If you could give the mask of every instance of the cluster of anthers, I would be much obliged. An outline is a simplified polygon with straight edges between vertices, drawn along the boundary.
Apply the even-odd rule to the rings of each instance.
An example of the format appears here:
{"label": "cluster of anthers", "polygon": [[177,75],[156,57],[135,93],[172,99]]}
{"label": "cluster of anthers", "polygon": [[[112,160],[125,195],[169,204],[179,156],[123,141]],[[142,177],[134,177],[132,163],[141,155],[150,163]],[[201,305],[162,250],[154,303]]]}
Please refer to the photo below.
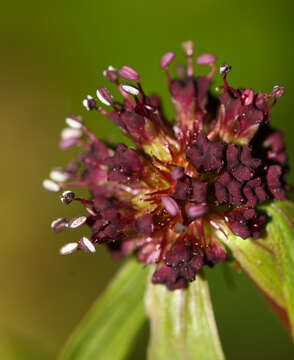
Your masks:
{"label": "cluster of anthers", "polygon": [[216,98],[209,91],[210,80],[215,72],[215,57],[210,54],[202,54],[196,58],[196,65],[211,67],[207,76],[194,76],[193,63],[194,46],[190,40],[182,44],[187,60],[187,67],[176,67],[177,78],[171,78],[168,68],[175,56],[174,52],[166,52],[161,59],[160,67],[165,71],[173,105],[175,109],[175,120],[173,125],[164,118],[159,97],[146,95],[142,88],[138,73],[130,66],[122,66],[118,71],[110,66],[104,72],[104,76],[118,88],[123,101],[117,102],[106,88],[100,87],[96,92],[98,100],[112,111],[97,106],[97,100],[89,95],[82,102],[88,111],[95,110],[109,118],[128,137],[133,141],[134,148],[119,143],[115,149],[99,140],[84,124],[80,116],[71,115],[66,118],[67,127],[61,133],[60,149],[66,149],[76,144],[84,150],[65,167],[53,170],[43,185],[49,191],[58,192],[65,188],[86,187],[90,193],[89,199],[77,197],[70,189],[61,194],[61,200],[65,205],[78,200],[87,214],[69,220],[61,218],[52,222],[52,231],[59,232],[66,228],[73,229],[85,224],[91,229],[91,237],[82,237],[79,241],[66,244],[60,251],[62,255],[78,250],[95,252],[95,244],[105,244],[116,259],[131,253],[136,253],[139,261],[157,266],[152,278],[153,283],[163,283],[170,289],[184,288],[189,281],[195,280],[195,273],[205,265],[211,266],[226,260],[226,250],[214,235],[216,230],[226,233],[228,228],[236,235],[244,239],[260,237],[266,218],[256,210],[256,205],[270,199],[284,199],[288,187],[285,181],[287,170],[287,158],[284,151],[283,133],[271,129],[269,111],[284,92],[284,87],[275,86],[269,94],[242,88],[234,89],[228,84],[227,76],[232,67],[225,63],[219,67],[224,82],[217,90],[222,93]]}

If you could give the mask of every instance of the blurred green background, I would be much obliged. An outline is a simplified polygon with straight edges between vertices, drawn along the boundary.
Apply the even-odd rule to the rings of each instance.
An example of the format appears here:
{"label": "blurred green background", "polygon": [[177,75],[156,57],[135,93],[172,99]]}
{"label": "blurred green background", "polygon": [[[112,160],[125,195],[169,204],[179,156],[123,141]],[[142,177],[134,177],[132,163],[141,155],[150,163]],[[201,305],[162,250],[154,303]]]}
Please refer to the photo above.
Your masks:
{"label": "blurred green background", "polygon": [[[107,120],[95,113],[88,113],[81,106],[82,98],[89,93],[94,95],[97,87],[107,84],[101,73],[108,64],[118,67],[125,64],[135,67],[141,74],[143,85],[147,92],[157,92],[163,95],[166,114],[172,115],[165,77],[158,65],[162,53],[173,49],[178,53],[177,62],[185,61],[181,52],[181,41],[189,39],[195,40],[197,53],[208,52],[216,54],[219,62],[226,61],[234,68],[228,79],[233,86],[253,87],[257,90],[270,91],[274,84],[285,85],[286,93],[274,110],[272,123],[285,131],[291,166],[294,161],[294,122],[292,118],[294,89],[293,2],[284,0],[234,1],[199,0],[169,1],[152,0],[106,1],[18,1],[3,2],[0,16],[1,52],[0,62],[1,72],[0,92],[1,112],[1,215],[2,226],[0,265],[1,282],[0,311],[0,359],[45,359],[46,355],[37,355],[43,350],[52,360],[72,330],[115,272],[120,264],[113,261],[102,247],[95,256],[80,253],[65,257],[58,256],[58,250],[64,242],[78,239],[83,230],[55,235],[50,230],[50,222],[57,217],[80,214],[79,206],[66,207],[60,203],[57,196],[42,190],[41,183],[51,168],[65,163],[73,157],[74,151],[61,152],[57,146],[60,131],[64,126],[64,117],[69,113],[81,113],[89,127],[95,130],[100,137],[117,141],[123,138]],[[209,272],[212,296],[221,338],[228,359],[294,359],[294,348],[289,337],[262,299],[243,275],[224,271],[221,265]],[[144,359],[143,340],[138,340],[134,359]],[[220,83],[220,77],[216,76],[215,85]],[[36,355],[23,355],[30,353],[33,348]],[[294,181],[294,171],[289,180]]]}

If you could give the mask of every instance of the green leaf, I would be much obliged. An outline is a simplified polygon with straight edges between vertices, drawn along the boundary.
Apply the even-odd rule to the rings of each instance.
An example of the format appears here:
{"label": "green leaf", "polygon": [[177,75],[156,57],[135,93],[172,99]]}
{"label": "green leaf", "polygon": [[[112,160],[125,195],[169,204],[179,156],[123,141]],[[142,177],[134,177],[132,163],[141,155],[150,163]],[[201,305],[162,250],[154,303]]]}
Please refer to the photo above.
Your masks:
{"label": "green leaf", "polygon": [[267,212],[271,217],[271,221],[270,221],[267,229],[276,247],[277,257],[277,266],[281,274],[282,279],[281,284],[282,290],[284,294],[284,299],[289,322],[291,327],[291,333],[294,340],[294,203],[289,201],[275,201],[265,208]]}
{"label": "green leaf", "polygon": [[144,304],[144,294],[148,272],[143,266],[134,259],[130,259],[123,267],[103,294],[97,301],[68,341],[60,357],[61,360],[118,360],[123,359],[127,356],[135,336],[143,324],[145,319]]}
{"label": "green leaf", "polygon": [[275,301],[280,307],[285,308],[285,303],[283,291],[281,284],[281,275],[276,263],[275,250],[272,242],[269,236],[258,240],[250,239],[251,238],[245,240],[235,235],[228,229],[223,222],[222,226],[225,231],[226,235],[219,231],[214,234],[228,247],[233,257],[239,264],[242,269],[257,286],[259,288],[269,297]]}
{"label": "green leaf", "polygon": [[269,217],[264,237],[257,240],[251,239],[244,240],[232,233],[223,222],[222,226],[225,231],[226,236],[218,230],[215,234],[229,249],[241,267],[247,274],[270,303],[279,316],[290,329],[294,340],[294,203],[290,201],[273,201],[262,206],[261,209],[266,212]]}
{"label": "green leaf", "polygon": [[151,337],[148,350],[148,360],[165,360],[169,359],[178,360],[219,360],[224,359],[224,357],[219,340],[210,299],[208,285],[202,274],[198,272],[196,280],[191,283],[187,289],[169,291],[164,285],[153,285],[150,281],[148,288],[145,301],[147,314],[149,315],[151,323]]}

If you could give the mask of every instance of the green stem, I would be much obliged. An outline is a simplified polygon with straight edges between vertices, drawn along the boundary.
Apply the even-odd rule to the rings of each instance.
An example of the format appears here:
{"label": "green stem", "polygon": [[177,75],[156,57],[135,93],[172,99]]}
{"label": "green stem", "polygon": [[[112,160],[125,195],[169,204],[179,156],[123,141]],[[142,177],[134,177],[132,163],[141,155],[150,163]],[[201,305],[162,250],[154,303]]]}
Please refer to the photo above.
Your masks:
{"label": "green stem", "polygon": [[150,319],[151,327],[151,337],[148,352],[148,360],[165,360],[169,359],[178,360],[223,360],[224,356],[219,339],[210,298],[208,284],[204,277],[203,273],[198,273],[195,281],[191,283],[187,289],[170,291],[165,286],[149,283],[145,299],[145,304],[147,313]]}

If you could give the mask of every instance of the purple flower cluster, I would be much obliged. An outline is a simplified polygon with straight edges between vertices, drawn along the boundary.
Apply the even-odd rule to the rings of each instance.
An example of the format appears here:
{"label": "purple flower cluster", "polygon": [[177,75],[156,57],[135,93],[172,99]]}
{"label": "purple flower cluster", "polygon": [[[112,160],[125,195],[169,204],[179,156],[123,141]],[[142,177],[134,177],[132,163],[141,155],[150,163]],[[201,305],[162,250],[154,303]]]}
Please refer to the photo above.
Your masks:
{"label": "purple flower cluster", "polygon": [[85,225],[91,228],[91,238],[83,237],[77,242],[67,243],[59,252],[66,254],[79,250],[96,252],[95,244],[105,244],[116,259],[131,253],[136,253],[139,261],[157,266],[152,278],[153,283],[163,283],[170,289],[183,288],[204,265],[212,266],[226,260],[226,250],[214,235],[217,230],[226,235],[227,228],[243,239],[260,237],[266,218],[255,209],[258,204],[271,199],[285,199],[288,188],[285,179],[288,170],[282,133],[269,126],[270,116],[269,111],[283,94],[284,88],[276,85],[269,95],[258,91],[256,95],[252,89],[234,89],[228,85],[227,76],[232,67],[225,63],[219,67],[224,83],[218,89],[221,93],[217,99],[209,92],[210,80],[214,74],[216,58],[210,54],[202,54],[195,59],[198,66],[208,66],[210,70],[207,76],[195,76],[193,63],[194,47],[192,42],[188,41],[182,45],[187,59],[187,67],[176,67],[177,77],[172,78],[168,69],[175,56],[174,52],[168,52],[161,58],[160,67],[165,71],[175,111],[175,120],[173,124],[166,120],[161,110],[159,97],[147,95],[142,88],[139,74],[130,66],[122,66],[118,71],[110,65],[103,74],[120,92],[123,101],[116,101],[105,87],[98,88],[96,94],[98,99],[105,107],[98,106],[97,100],[89,94],[82,102],[88,111],[96,111],[108,117],[133,143],[135,147],[128,147],[123,144],[111,147],[99,140],[84,124],[80,116],[71,115],[66,118],[67,127],[61,131],[60,149],[78,146],[82,148],[76,159],[64,168],[54,169],[43,183],[47,190],[58,192],[65,188],[86,187],[90,194],[89,199],[80,198],[71,190],[63,191],[60,198],[65,205],[78,200],[89,215],[82,215],[69,220],[62,218],[53,221],[51,227],[56,232]]}

